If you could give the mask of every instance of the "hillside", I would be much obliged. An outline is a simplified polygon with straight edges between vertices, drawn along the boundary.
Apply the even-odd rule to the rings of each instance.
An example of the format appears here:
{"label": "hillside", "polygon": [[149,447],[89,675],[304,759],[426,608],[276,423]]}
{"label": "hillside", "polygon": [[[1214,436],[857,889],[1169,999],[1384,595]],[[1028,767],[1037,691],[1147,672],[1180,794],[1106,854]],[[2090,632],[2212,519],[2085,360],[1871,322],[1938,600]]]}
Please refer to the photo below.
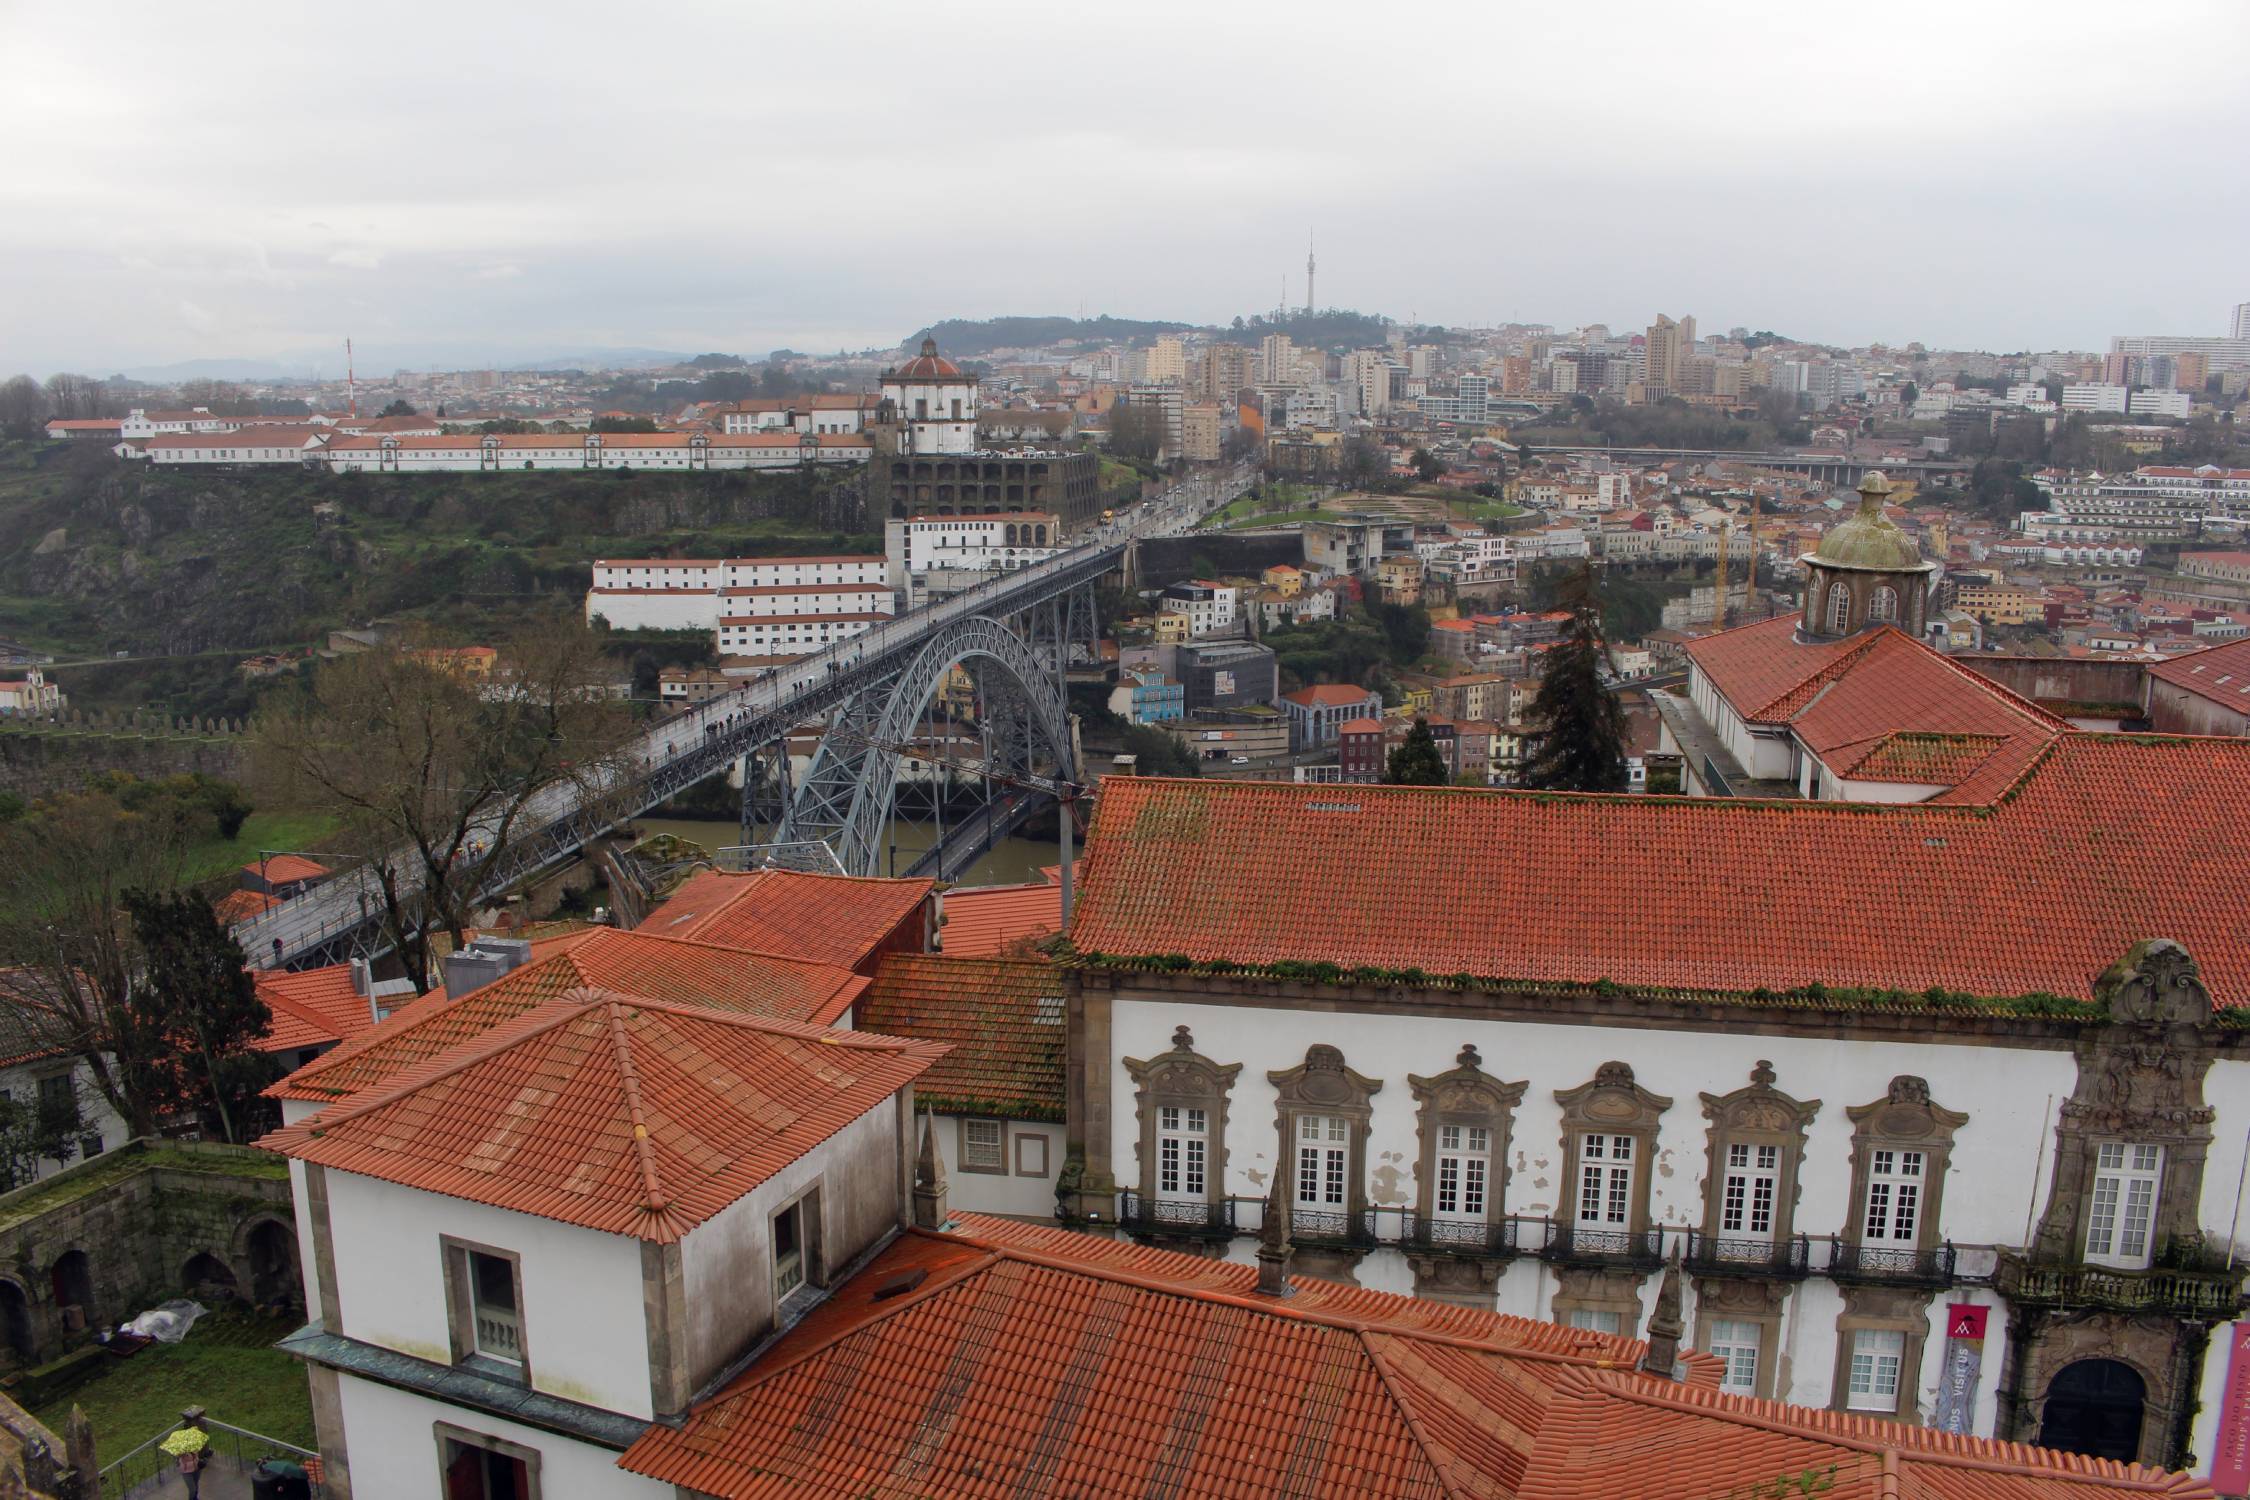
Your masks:
{"label": "hillside", "polygon": [[317,639],[330,629],[383,616],[413,615],[465,628],[557,596],[574,599],[585,589],[591,557],[620,554],[727,555],[881,549],[866,519],[858,474],[618,474],[325,475],[302,472],[190,473],[122,462],[103,452],[42,444],[0,445],[0,635],[69,657],[255,650]]}

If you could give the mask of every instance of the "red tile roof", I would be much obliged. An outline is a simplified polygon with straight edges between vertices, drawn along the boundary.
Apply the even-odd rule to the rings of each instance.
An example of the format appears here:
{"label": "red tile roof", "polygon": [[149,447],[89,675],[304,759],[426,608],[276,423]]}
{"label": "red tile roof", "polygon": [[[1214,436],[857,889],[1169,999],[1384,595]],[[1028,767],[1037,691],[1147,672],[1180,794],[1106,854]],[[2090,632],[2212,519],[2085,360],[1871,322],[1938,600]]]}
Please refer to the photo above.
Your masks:
{"label": "red tile roof", "polygon": [[1308,707],[1317,706],[1345,707],[1358,705],[1376,696],[1371,689],[1339,684],[1323,684],[1300,689],[1283,695],[1283,700]]}
{"label": "red tile roof", "polygon": [[2149,676],[2241,713],[2250,714],[2250,639],[2244,639],[2162,660],[2145,668]]}
{"label": "red tile roof", "polygon": [[238,889],[224,893],[213,904],[214,914],[223,925],[232,925],[249,919],[279,904],[279,899],[265,892]]}
{"label": "red tile roof", "polygon": [[916,1102],[941,1112],[1060,1122],[1065,1119],[1065,1031],[1062,975],[1047,961],[894,954],[884,959],[869,990],[854,1008],[854,1026],[879,1033],[947,1044],[953,1050],[921,1079]]}
{"label": "red tile roof", "polygon": [[615,1234],[673,1242],[913,1082],[945,1049],[933,1045],[579,987],[495,1028],[483,1039],[400,1075],[386,1085],[268,1135],[258,1144],[294,1159]]}
{"label": "red tile roof", "polygon": [[1749,722],[1787,726],[1839,776],[1864,759],[1889,735],[1975,737],[1989,742],[1983,754],[1925,758],[1923,769],[1950,775],[1869,777],[1946,785],[1936,801],[1986,802],[2010,784],[2069,725],[1888,625],[1837,641],[1799,641],[1793,615],[1711,635],[1686,647],[1689,656],[1728,702]]}
{"label": "red tile roof", "polygon": [[324,878],[331,873],[329,867],[311,859],[293,854],[274,854],[260,861],[250,863],[241,867],[243,874],[261,878],[274,886]]}
{"label": "red tile roof", "polygon": [[[2239,920],[2241,871],[2250,867],[2250,740],[2068,734],[2057,739],[2018,784],[1989,807],[1559,795],[1432,788],[1266,784],[1127,778],[1105,782],[1070,936],[1078,951],[1128,957],[1174,955],[1251,964],[1308,961],[1515,981],[1597,983],[1739,992],[1821,985],[2091,997],[2094,979],[2145,937],[2169,937],[2188,946],[2220,1004],[2250,1003],[2250,933]],[[1689,871],[1696,898],[1666,899]]]}
{"label": "red tile roof", "polygon": [[299,971],[253,971],[258,995],[269,1007],[272,1022],[255,1049],[264,1052],[281,1052],[336,1043],[365,1032],[375,1024],[368,998],[355,991],[350,963]]}
{"label": "red tile roof", "polygon": [[1027,884],[950,890],[942,900],[943,924],[940,931],[941,950],[953,957],[995,956],[1019,941],[1061,932],[1061,893],[1058,885],[1043,881]]}
{"label": "red tile roof", "polygon": [[475,1041],[494,1029],[574,989],[593,987],[712,1008],[827,1025],[847,1011],[865,990],[867,981],[843,967],[761,955],[645,932],[621,933],[604,929],[581,935],[456,1001],[438,990],[394,1012],[381,1023],[283,1079],[266,1091],[273,1097],[326,1103],[365,1091]]}
{"label": "red tile roof", "polygon": [[925,945],[915,924],[934,887],[933,880],[852,878],[770,869],[741,874],[717,871],[699,872],[641,922],[638,932],[687,937],[736,949],[863,969],[888,945],[904,943],[917,950]]}
{"label": "red tile roof", "polygon": [[653,1425],[621,1458],[620,1467],[724,1500],[842,1500],[878,1492],[966,1498],[1289,1495],[1411,1500],[1652,1500],[1749,1493],[1784,1473],[1837,1470],[1839,1500],[2119,1500],[2128,1495],[2210,1496],[2187,1477],[1717,1393],[1718,1361],[1690,1351],[1682,1383],[1636,1373],[1645,1344],[1309,1278],[1285,1301],[1255,1293],[1256,1269],[1039,1226],[965,1215],[950,1235],[914,1230],[895,1241],[677,1428]]}

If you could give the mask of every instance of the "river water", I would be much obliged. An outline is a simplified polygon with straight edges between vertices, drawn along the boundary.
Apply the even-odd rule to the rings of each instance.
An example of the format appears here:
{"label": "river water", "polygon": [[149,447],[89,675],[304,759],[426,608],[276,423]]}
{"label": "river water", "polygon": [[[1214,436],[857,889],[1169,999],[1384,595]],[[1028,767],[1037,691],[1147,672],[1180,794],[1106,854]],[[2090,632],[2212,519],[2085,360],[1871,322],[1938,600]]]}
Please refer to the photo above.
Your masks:
{"label": "river water", "polygon": [[[972,886],[1026,883],[1043,879],[1042,867],[1059,864],[1059,844],[1011,836],[983,855],[963,876],[958,884]],[[735,845],[739,840],[738,824],[733,820],[644,817],[633,820],[633,826],[644,838],[666,833],[712,850]],[[897,868],[901,873],[929,845],[931,831],[927,825],[892,822],[891,839],[897,850]]]}

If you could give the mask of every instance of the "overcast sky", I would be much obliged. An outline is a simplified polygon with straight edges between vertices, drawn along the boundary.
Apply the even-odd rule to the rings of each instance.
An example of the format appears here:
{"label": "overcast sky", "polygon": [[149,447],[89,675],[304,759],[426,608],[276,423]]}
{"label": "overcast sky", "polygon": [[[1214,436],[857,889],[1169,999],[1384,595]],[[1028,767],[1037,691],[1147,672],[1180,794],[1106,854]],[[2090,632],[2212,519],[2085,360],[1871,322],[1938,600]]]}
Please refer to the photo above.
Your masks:
{"label": "overcast sky", "polygon": [[2008,350],[2103,346],[2112,332],[2216,333],[2250,290],[2250,197],[2243,184],[2250,4],[1995,3],[1565,6],[1264,3],[631,5],[292,7],[0,3],[0,369],[109,371],[203,357],[290,357],[336,370],[349,334],[367,371],[446,349],[474,362],[600,345],[758,353],[887,343],[938,317],[1078,312],[1218,321],[1302,297],[1307,230],[1317,235],[1321,303],[1447,323],[1645,324],[1658,311],[1851,345],[1876,339]]}

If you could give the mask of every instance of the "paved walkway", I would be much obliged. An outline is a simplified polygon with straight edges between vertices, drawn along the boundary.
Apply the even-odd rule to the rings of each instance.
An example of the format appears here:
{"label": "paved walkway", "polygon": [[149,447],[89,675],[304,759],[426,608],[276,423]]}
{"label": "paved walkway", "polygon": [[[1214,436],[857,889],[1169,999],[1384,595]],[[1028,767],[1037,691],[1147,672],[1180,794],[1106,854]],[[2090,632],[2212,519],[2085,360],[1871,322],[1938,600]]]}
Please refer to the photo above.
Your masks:
{"label": "paved walkway", "polygon": [[[248,1471],[226,1456],[214,1455],[203,1472],[199,1500],[251,1500],[252,1490]],[[185,1482],[175,1469],[171,1469],[129,1491],[124,1500],[183,1500],[186,1494]]]}

